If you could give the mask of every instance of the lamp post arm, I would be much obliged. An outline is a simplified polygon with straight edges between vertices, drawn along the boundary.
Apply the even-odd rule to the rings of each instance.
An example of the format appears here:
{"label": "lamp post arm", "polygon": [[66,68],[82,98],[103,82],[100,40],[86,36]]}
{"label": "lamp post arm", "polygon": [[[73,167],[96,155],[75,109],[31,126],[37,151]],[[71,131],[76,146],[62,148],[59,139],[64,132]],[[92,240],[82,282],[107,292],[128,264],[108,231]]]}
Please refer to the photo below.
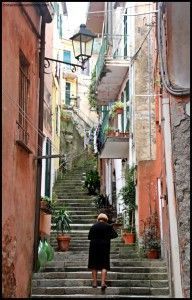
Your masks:
{"label": "lamp post arm", "polygon": [[54,61],[60,63],[66,64],[74,67],[80,67],[83,71],[85,69],[84,64],[80,65],[67,62],[66,62],[59,60],[51,58],[45,57],[45,60],[49,62],[50,61]]}

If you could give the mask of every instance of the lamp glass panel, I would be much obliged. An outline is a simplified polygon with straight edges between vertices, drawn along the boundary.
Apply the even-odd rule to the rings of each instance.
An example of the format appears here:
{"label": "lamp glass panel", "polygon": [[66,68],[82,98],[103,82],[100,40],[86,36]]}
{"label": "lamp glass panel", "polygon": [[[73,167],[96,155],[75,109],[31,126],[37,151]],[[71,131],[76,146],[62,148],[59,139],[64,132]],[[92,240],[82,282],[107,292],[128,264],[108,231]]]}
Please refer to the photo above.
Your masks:
{"label": "lamp glass panel", "polygon": [[74,55],[76,57],[80,55],[81,53],[80,42],[75,40],[73,40]]}
{"label": "lamp glass panel", "polygon": [[86,43],[85,44],[85,53],[87,56],[91,56],[92,54],[92,50],[93,40],[91,40]]}

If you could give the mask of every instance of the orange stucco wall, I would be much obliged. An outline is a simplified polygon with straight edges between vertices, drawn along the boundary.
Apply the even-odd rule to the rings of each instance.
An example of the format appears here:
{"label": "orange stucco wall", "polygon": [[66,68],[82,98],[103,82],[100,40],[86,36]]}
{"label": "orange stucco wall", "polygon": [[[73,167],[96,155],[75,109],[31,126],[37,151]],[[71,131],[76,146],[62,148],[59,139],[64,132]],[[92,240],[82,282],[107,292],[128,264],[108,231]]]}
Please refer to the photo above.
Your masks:
{"label": "orange stucco wall", "polygon": [[[10,298],[25,298],[29,297],[30,289],[30,281],[32,273],[35,213],[36,183],[36,164],[33,157],[36,156],[37,146],[38,106],[38,92],[39,70],[38,60],[39,42],[37,37],[32,30],[26,18],[22,12],[21,7],[10,1],[10,5],[3,5],[2,36],[3,50],[2,57],[3,95],[2,99],[3,103],[2,120],[3,121],[2,144],[3,169],[2,184],[3,197],[2,206],[2,239],[3,261],[3,297]],[[28,145],[33,154],[28,153],[16,143],[17,135],[17,131],[16,120],[18,120],[19,86],[19,50],[21,49],[30,64],[29,70],[30,84],[30,88],[28,106],[29,117],[28,121],[29,143]],[[40,23],[40,17],[32,4],[27,6],[28,13],[38,30]]]}
{"label": "orange stucco wall", "polygon": [[143,221],[150,216],[150,214],[156,210],[158,214],[159,212],[158,187],[157,181],[159,177],[162,181],[163,170],[162,147],[162,136],[161,127],[159,124],[159,100],[157,96],[155,99],[155,107],[156,129],[156,159],[148,161],[141,161],[138,163],[137,174],[138,201],[139,205],[138,204],[139,226],[139,236],[143,229]]}

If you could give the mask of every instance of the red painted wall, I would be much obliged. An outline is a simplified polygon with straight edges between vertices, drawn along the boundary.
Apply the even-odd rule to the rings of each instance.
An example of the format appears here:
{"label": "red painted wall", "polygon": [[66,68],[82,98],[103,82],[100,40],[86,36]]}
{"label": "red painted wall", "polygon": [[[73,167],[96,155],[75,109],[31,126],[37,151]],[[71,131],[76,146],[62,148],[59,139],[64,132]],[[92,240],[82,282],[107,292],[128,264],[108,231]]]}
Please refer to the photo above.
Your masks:
{"label": "red painted wall", "polygon": [[[36,164],[34,160],[37,150],[38,104],[38,96],[39,68],[38,61],[39,43],[20,7],[11,1],[9,5],[3,4],[2,44],[3,92],[3,111],[2,115],[3,127],[2,142],[3,172],[2,183],[3,185],[2,220],[3,274],[3,297],[10,298],[28,297],[30,292],[30,281],[32,273],[34,233],[35,213],[36,183]],[[33,154],[30,154],[16,144],[17,129],[16,122],[18,118],[19,88],[19,50],[21,49],[30,64],[29,72],[30,80],[30,89],[28,106],[29,116],[28,122],[29,142],[29,147]],[[36,28],[40,28],[40,17],[33,5],[28,5],[27,9],[31,18],[34,23]]]}

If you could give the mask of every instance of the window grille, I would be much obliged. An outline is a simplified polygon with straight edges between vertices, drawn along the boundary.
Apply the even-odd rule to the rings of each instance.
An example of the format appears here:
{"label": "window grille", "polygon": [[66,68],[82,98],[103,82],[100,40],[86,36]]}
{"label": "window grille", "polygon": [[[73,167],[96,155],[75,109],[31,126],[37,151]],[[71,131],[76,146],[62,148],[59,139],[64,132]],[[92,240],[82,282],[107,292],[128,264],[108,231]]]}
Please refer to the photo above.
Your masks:
{"label": "window grille", "polygon": [[20,50],[19,63],[19,114],[17,123],[18,127],[18,135],[17,139],[26,145],[28,144],[29,138],[28,127],[27,120],[28,108],[29,90],[29,86],[30,82],[29,77],[29,63],[26,59],[23,53]]}

